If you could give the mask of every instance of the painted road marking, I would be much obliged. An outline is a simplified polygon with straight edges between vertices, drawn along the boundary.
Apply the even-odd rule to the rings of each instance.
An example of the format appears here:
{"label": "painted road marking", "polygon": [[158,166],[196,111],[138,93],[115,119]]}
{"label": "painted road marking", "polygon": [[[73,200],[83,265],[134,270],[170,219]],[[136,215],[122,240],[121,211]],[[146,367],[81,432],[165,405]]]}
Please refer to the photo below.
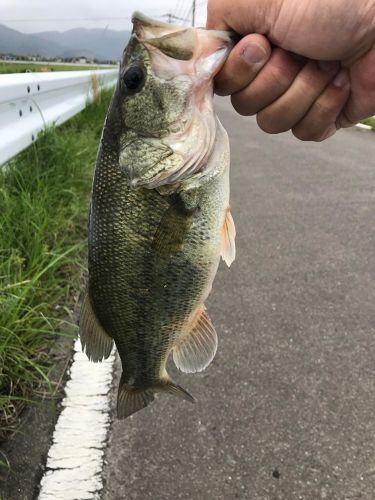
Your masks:
{"label": "painted road marking", "polygon": [[362,130],[366,130],[371,131],[372,129],[372,127],[368,125],[360,123],[359,123],[355,125],[357,126],[355,127],[362,129]]}
{"label": "painted road marking", "polygon": [[76,340],[74,346],[74,355],[70,373],[70,379],[67,383],[65,390],[65,396],[62,403],[63,409],[59,417],[53,436],[53,443],[49,451],[46,465],[47,471],[42,479],[39,500],[96,500],[100,498],[100,492],[103,486],[101,474],[103,466],[104,453],[110,421],[110,395],[115,355],[114,349],[109,358],[101,363],[92,363],[82,351],[80,340]]}

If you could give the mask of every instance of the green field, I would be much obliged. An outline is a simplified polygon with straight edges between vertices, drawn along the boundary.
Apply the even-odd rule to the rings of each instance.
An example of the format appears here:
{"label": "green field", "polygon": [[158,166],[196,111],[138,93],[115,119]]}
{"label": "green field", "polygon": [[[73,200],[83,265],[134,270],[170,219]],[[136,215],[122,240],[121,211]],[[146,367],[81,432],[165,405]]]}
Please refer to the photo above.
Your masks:
{"label": "green field", "polygon": [[[99,102],[90,105],[81,113],[59,128],[47,131],[30,147],[5,166],[0,167],[0,395],[0,438],[16,426],[18,416],[27,401],[39,402],[37,398],[53,390],[49,377],[52,366],[50,350],[60,335],[66,335],[68,323],[75,323],[72,312],[76,310],[83,284],[86,255],[87,216],[92,175],[103,123],[110,98],[110,93],[103,93]],[[70,332],[75,332],[77,328],[70,326]]]}
{"label": "green field", "polygon": [[104,68],[100,66],[88,65],[78,66],[74,66],[59,64],[48,65],[44,64],[35,64],[4,62],[0,62],[0,74],[18,73],[33,72],[39,72],[62,71],[76,71],[80,70],[101,69],[108,69],[108,67]]}
{"label": "green field", "polygon": [[363,122],[361,123],[371,126],[373,131],[375,131],[375,117],[370,117],[361,121]]}

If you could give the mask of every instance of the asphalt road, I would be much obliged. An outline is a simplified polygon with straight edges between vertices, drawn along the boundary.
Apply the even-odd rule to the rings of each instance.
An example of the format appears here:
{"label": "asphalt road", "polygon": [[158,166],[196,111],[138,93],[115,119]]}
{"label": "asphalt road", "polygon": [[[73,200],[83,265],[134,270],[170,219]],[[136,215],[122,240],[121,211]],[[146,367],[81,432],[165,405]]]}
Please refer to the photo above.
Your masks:
{"label": "asphalt road", "polygon": [[237,259],[229,271],[222,263],[207,308],[219,334],[219,349],[213,364],[202,374],[176,374],[175,378],[200,401],[194,405],[163,394],[147,409],[124,421],[114,421],[106,460],[104,500],[136,499],[170,500],[174,499],[195,500],[217,499],[284,500],[375,500],[375,494],[375,191],[375,134],[344,130],[324,144],[301,143],[288,134],[269,136],[258,130],[254,119],[241,118],[232,111],[228,102],[221,100],[218,106],[222,120],[230,135],[232,152],[231,203],[237,230]]}

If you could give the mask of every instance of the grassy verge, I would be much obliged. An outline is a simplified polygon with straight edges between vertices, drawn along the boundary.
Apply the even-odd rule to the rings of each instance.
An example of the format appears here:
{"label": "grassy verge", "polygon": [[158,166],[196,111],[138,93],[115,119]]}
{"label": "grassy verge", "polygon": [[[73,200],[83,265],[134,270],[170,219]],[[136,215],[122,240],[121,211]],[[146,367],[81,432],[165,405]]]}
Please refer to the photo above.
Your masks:
{"label": "grassy verge", "polygon": [[368,118],[363,120],[360,122],[366,125],[371,126],[373,131],[375,131],[375,117],[370,117]]}
{"label": "grassy verge", "polygon": [[[33,72],[39,72],[62,71],[75,71],[82,70],[101,69],[101,66],[94,66],[86,65],[80,66],[76,65],[72,66],[68,65],[51,64],[35,64],[4,62],[0,62],[0,74],[18,73]],[[106,66],[105,69],[109,69]]]}
{"label": "grassy verge", "polygon": [[100,102],[88,106],[84,111],[61,127],[47,131],[29,148],[4,167],[0,167],[0,399],[0,437],[15,426],[17,415],[27,401],[37,399],[38,393],[52,389],[49,380],[51,365],[48,354],[51,347],[63,330],[62,324],[71,313],[75,303],[85,262],[85,246],[89,195],[95,158],[104,118],[110,99],[110,93],[103,93]]}

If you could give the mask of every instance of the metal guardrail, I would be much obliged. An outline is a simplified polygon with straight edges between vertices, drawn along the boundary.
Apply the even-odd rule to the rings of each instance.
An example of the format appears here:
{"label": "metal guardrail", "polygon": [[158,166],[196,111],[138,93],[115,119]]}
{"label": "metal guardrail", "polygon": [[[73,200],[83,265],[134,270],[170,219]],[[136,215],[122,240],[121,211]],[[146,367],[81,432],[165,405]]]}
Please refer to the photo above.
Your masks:
{"label": "metal guardrail", "polygon": [[30,145],[37,137],[38,133],[46,127],[53,125],[58,126],[85,108],[86,104],[93,99],[100,89],[112,86],[116,83],[118,72],[117,68],[112,70],[80,71],[63,72],[10,74],[0,75],[0,165],[4,163]]}

